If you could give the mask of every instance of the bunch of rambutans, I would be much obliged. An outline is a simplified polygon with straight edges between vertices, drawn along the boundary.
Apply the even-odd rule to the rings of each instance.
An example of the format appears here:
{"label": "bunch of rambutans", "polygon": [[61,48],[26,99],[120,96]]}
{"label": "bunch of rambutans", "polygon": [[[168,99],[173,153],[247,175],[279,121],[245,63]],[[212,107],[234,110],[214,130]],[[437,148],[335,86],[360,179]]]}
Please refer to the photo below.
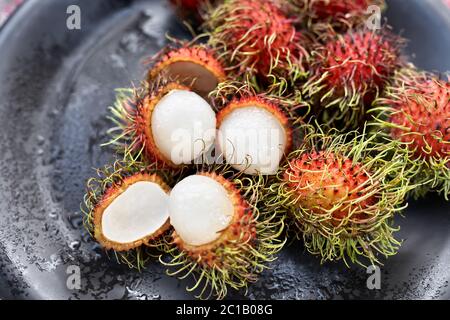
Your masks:
{"label": "bunch of rambutans", "polygon": [[181,1],[171,1],[185,17],[194,18],[202,35],[192,40],[175,40],[147,61],[148,73],[142,83],[126,89],[118,89],[116,101],[110,109],[113,126],[109,131],[111,138],[105,145],[114,146],[118,160],[100,169],[87,183],[87,191],[82,205],[86,227],[105,250],[113,250],[119,262],[142,270],[150,258],[167,265],[167,274],[181,278],[192,277],[193,285],[187,289],[200,298],[224,298],[229,289],[245,289],[275,258],[291,234],[302,240],[306,249],[323,262],[342,260],[347,266],[381,264],[384,258],[396,254],[402,242],[394,234],[399,228],[393,220],[407,205],[408,197],[436,190],[447,199],[450,195],[450,82],[414,68],[402,54],[403,40],[385,25],[370,31],[364,23],[369,5],[383,9],[384,1],[344,0],[249,0]]}

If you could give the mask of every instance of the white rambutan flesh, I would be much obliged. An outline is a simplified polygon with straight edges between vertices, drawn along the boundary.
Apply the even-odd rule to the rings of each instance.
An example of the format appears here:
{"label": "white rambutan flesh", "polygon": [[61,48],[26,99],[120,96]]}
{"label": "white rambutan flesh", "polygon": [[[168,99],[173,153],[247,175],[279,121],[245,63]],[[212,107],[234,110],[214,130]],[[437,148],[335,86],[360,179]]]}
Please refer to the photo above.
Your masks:
{"label": "white rambutan flesh", "polygon": [[187,164],[197,158],[210,149],[215,140],[215,136],[216,120],[215,113],[209,104],[200,96],[193,92],[185,90],[172,90],[158,102],[152,114],[151,122],[153,138],[157,147],[164,157],[171,160],[174,164]]}
{"label": "white rambutan flesh", "polygon": [[169,196],[157,183],[146,181],[139,181],[128,187],[125,191],[115,198],[105,210],[102,217],[102,233],[108,239],[117,243],[131,243],[149,236],[153,234],[165,224],[169,218],[168,209]]}
{"label": "white rambutan flesh", "polygon": [[169,202],[169,209],[170,221],[176,232],[185,243],[197,246],[206,244],[215,240],[220,236],[222,231],[228,227],[233,217],[234,211],[233,203],[229,196],[225,187],[214,179],[206,176],[198,175],[192,175],[179,182],[171,191]]}
{"label": "white rambutan flesh", "polygon": [[219,129],[218,138],[219,147],[227,163],[237,170],[242,171],[248,174],[258,174],[269,175],[276,174],[281,160],[287,144],[285,129],[275,115],[262,107],[250,106],[235,109],[223,119]]}

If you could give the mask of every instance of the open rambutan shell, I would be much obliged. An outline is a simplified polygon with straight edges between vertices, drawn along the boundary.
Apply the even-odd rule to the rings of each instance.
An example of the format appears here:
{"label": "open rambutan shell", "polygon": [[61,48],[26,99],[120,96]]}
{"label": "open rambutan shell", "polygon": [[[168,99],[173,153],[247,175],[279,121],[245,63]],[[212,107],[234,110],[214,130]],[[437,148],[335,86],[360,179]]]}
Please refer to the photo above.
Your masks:
{"label": "open rambutan shell", "polygon": [[[216,266],[220,267],[223,263],[217,255],[217,251],[220,247],[233,246],[233,242],[237,241],[243,243],[255,241],[256,231],[251,209],[232,182],[219,175],[212,173],[200,173],[199,176],[208,178],[200,181],[186,181],[186,186],[182,189],[186,191],[195,184],[208,183],[208,179],[212,180],[219,188],[222,188],[226,196],[225,200],[229,203],[231,210],[230,215],[223,224],[223,229],[217,232],[217,236],[211,241],[208,240],[204,243],[196,245],[186,242],[177,231],[177,227],[182,227],[183,223],[174,223],[174,219],[171,215],[171,219],[175,229],[172,235],[173,239],[173,243],[177,245],[180,250],[187,253],[193,260],[211,267]],[[205,202],[212,200],[209,196],[201,195],[192,195],[195,197],[199,197],[198,201],[203,198]],[[178,201],[180,197],[187,197],[183,194],[175,199],[171,195],[171,201]],[[223,220],[226,213],[222,211],[218,220]],[[184,206],[186,211],[185,214],[189,214],[189,207]],[[210,192],[214,187],[208,186],[210,190],[205,192]],[[196,178],[196,176],[192,176],[185,179]],[[173,192],[177,194],[177,189]],[[178,208],[182,211],[183,207]],[[204,230],[205,233],[210,230]],[[214,205],[210,203],[206,205]]]}
{"label": "open rambutan shell", "polygon": [[174,228],[170,245],[173,249],[167,250],[169,261],[161,257],[161,262],[168,267],[168,274],[184,278],[192,274],[195,284],[186,290],[196,292],[199,298],[213,297],[220,299],[225,297],[229,288],[240,289],[257,280],[258,276],[265,268],[266,263],[275,259],[274,255],[281,249],[285,242],[281,236],[284,226],[284,216],[280,216],[261,210],[257,205],[261,196],[258,192],[265,182],[258,178],[241,179],[224,166],[207,172],[202,171],[195,175],[189,176],[175,185],[171,192],[169,208],[170,220]]}
{"label": "open rambutan shell", "polygon": [[292,128],[289,119],[279,106],[267,100],[257,96],[252,96],[233,100],[219,111],[217,118],[218,137],[217,139],[220,150],[228,163],[237,170],[242,170],[246,173],[251,174],[276,174],[279,164],[285,154],[289,152],[292,146],[293,137]]}
{"label": "open rambutan shell", "polygon": [[[107,189],[93,210],[94,236],[97,241],[106,249],[112,249],[116,251],[127,251],[138,247],[142,245],[151,245],[151,242],[157,239],[170,229],[167,208],[169,188],[162,178],[155,174],[150,174],[140,173],[135,175],[125,178],[120,185],[114,185]],[[145,213],[141,212],[147,209],[152,209],[152,205],[158,205],[158,207],[165,208],[166,212],[156,213],[162,217],[167,215],[167,217],[159,222],[159,226],[153,226],[147,225],[148,229],[154,229],[143,236],[142,224],[145,224]],[[121,238],[119,234],[121,227],[124,231],[137,232],[129,228],[140,229],[141,236],[132,236],[137,239],[126,242],[120,242],[116,239],[110,239],[108,234],[114,234],[116,237]],[[124,196],[131,190],[130,187],[135,186],[140,182],[144,182],[153,187],[144,189],[141,187],[141,191],[134,191],[132,195],[128,195],[128,201],[124,197],[120,206],[114,211],[107,211],[116,203],[119,198]],[[144,195],[144,190],[149,197],[153,195],[163,203],[159,204],[150,204]],[[140,207],[132,212],[127,212],[125,206],[131,206],[135,205],[135,201],[141,202]],[[111,221],[112,218],[108,219],[108,215],[115,215],[115,220]],[[167,199],[161,197],[159,193],[166,194]],[[135,219],[138,215],[142,216],[143,220]],[[156,214],[149,211],[148,214]],[[105,224],[109,225],[107,230]],[[140,198],[136,198],[139,194]]]}
{"label": "open rambutan shell", "polygon": [[161,81],[153,81],[150,88],[141,88],[139,92],[133,91],[118,96],[113,112],[115,123],[119,125],[119,133],[114,132],[113,140],[109,143],[117,143],[122,150],[124,142],[132,152],[142,153],[148,162],[157,164],[162,168],[178,169],[191,162],[205,152],[214,144],[216,121],[215,112],[205,100],[188,87],[175,82]]}
{"label": "open rambutan shell", "polygon": [[226,79],[226,74],[223,65],[216,57],[211,49],[201,45],[185,45],[179,48],[168,47],[160,52],[150,61],[153,65],[149,72],[148,79],[152,81],[161,75],[184,85],[188,86],[195,92],[204,97],[207,97],[209,93],[215,89],[219,83]]}

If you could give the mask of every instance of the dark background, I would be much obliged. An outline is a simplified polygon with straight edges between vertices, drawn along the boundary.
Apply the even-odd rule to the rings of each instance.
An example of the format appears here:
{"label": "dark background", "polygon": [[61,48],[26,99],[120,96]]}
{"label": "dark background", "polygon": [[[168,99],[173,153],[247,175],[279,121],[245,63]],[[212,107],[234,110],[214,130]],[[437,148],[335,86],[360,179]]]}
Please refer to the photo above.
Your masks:
{"label": "dark background", "polygon": [[[110,260],[99,246],[91,240],[82,227],[79,206],[83,193],[85,179],[95,173],[92,169],[111,160],[111,150],[98,146],[107,139],[105,132],[110,125],[107,119],[107,107],[114,100],[114,88],[128,86],[131,81],[138,82],[144,75],[143,58],[156,52],[165,42],[164,35],[166,31],[179,36],[184,34],[180,24],[163,1],[87,0],[27,0],[0,31],[0,298],[61,299],[123,298],[128,299],[176,299],[193,297],[183,290],[188,283],[164,276],[164,268],[153,262],[141,273],[117,264],[112,256]],[[450,205],[435,195],[411,205],[398,220],[402,229],[399,236],[405,241],[398,255],[388,260],[382,268],[381,290],[369,291],[366,286],[367,273],[359,268],[346,269],[341,263],[321,265],[317,259],[305,253],[301,244],[295,241],[282,252],[279,258],[255,285],[251,285],[247,296],[231,292],[230,298],[271,299],[349,299],[353,298],[400,299],[449,299],[450,261]],[[450,70],[450,12],[441,0],[391,0],[387,14],[390,23],[410,41],[407,52],[419,67],[442,72]],[[82,14],[82,30],[70,31],[66,28],[66,7],[71,4],[79,4]],[[81,267],[82,290],[70,291],[66,285],[66,270],[71,264]]]}

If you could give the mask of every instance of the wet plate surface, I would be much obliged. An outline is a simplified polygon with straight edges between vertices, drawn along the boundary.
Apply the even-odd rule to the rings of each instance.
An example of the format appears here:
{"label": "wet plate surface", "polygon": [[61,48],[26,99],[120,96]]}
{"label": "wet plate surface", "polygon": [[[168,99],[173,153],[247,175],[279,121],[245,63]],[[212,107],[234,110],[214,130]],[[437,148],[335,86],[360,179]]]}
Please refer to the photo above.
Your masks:
{"label": "wet plate surface", "polygon": [[[153,262],[142,274],[115,263],[114,257],[108,258],[83,230],[79,208],[85,179],[93,173],[92,167],[100,166],[111,159],[111,151],[98,145],[106,140],[105,132],[108,127],[107,108],[113,101],[115,88],[129,85],[131,81],[138,81],[144,76],[143,57],[152,54],[165,43],[165,31],[182,37],[182,28],[163,1],[98,1],[30,0],[22,7],[0,32],[0,298],[106,298],[161,299],[192,298],[184,289],[188,283],[164,276],[164,268]],[[292,299],[366,298],[450,298],[448,283],[450,279],[450,205],[435,196],[424,201],[413,203],[398,222],[403,226],[400,235],[405,241],[400,253],[386,262],[382,269],[381,290],[369,291],[366,286],[366,271],[357,268],[348,270],[340,264],[320,265],[318,260],[305,253],[301,244],[295,242],[284,250],[258,283],[251,286],[246,298],[240,292],[230,294],[231,298]],[[420,67],[441,71],[450,70],[450,14],[439,1],[398,1],[391,1],[388,15],[392,24],[411,40],[409,50]],[[82,30],[70,31],[66,28],[66,7],[76,2],[82,9]],[[81,268],[81,290],[69,290],[66,285],[67,269],[71,264]]]}

